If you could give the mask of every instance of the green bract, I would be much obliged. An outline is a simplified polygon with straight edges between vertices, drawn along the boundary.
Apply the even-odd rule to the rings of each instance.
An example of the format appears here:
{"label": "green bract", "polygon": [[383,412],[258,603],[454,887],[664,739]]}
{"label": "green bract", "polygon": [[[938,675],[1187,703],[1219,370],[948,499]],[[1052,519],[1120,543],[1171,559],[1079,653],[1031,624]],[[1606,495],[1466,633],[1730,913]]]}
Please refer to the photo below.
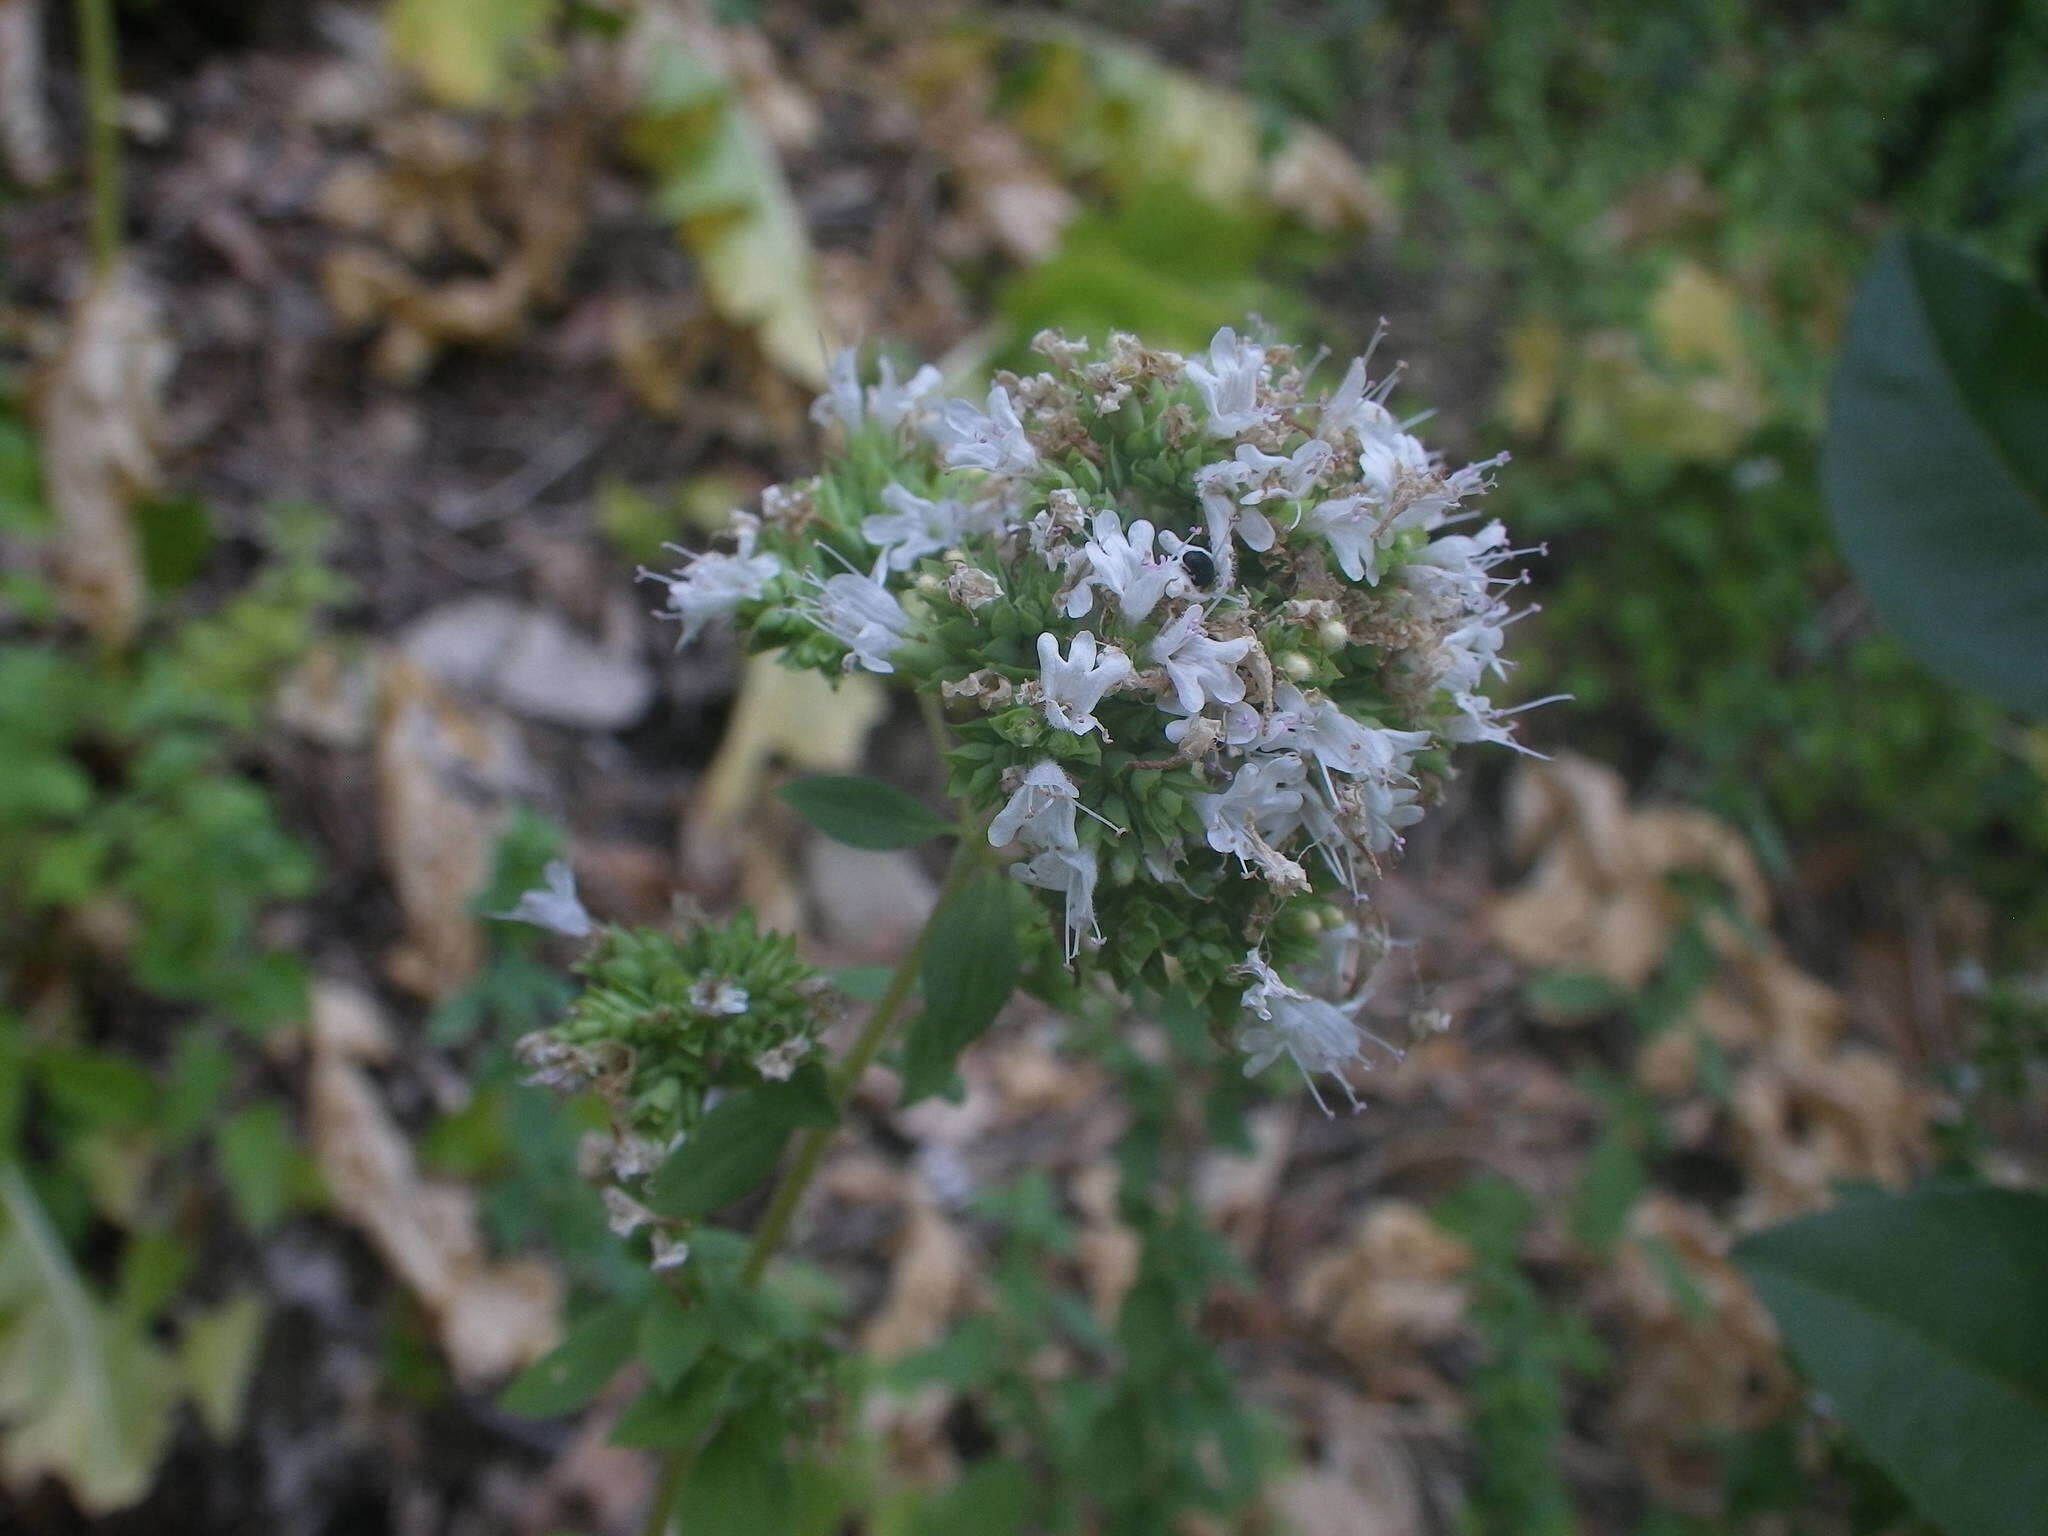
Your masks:
{"label": "green bract", "polygon": [[790,937],[761,931],[744,910],[726,924],[695,926],[680,934],[650,929],[600,928],[576,969],[584,984],[560,1023],[521,1042],[522,1054],[550,1084],[595,1087],[612,1100],[620,1130],[662,1148],[700,1123],[709,1093],[787,1079],[814,1047],[823,988],[817,974],[799,960]]}

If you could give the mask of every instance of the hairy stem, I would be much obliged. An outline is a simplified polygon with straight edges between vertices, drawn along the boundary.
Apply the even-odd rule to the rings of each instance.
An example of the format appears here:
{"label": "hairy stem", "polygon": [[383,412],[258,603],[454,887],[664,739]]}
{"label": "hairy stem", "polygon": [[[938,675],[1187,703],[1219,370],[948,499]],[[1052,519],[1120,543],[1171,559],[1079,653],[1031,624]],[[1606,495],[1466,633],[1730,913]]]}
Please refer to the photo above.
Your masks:
{"label": "hairy stem", "polygon": [[115,269],[120,257],[123,178],[119,123],[119,91],[112,0],[78,0],[78,21],[87,111],[88,143],[88,174],[92,200],[90,234],[95,276],[104,280]]}
{"label": "hairy stem", "polygon": [[[850,1046],[831,1071],[831,1083],[834,1100],[843,1105],[900,1020],[919,976],[932,925],[929,919],[893,970],[883,993]],[[783,1243],[795,1215],[818,1170],[835,1128],[807,1129],[771,1197],[740,1274],[748,1286],[757,1285]],[[934,915],[987,864],[990,854],[982,827],[963,817],[951,863],[933,909]],[[668,1529],[672,1505],[703,1441],[671,1453],[665,1460],[643,1530],[643,1536],[662,1536]]]}

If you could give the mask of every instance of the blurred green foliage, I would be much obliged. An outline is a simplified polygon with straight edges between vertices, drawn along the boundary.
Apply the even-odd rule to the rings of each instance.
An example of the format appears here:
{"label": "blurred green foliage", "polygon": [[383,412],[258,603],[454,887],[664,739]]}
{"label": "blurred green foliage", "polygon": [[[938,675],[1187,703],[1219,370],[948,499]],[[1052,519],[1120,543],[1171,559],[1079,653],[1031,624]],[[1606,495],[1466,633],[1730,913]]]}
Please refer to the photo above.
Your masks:
{"label": "blurred green foliage", "polygon": [[[131,1504],[148,1488],[179,1402],[190,1401],[214,1436],[233,1440],[267,1312],[255,1293],[220,1294],[232,1270],[204,1275],[205,1304],[192,1293],[201,1253],[264,1230],[322,1198],[316,1175],[259,1062],[233,1049],[233,1037],[304,1019],[308,977],[295,950],[263,931],[270,910],[311,893],[317,866],[279,819],[261,777],[254,734],[277,676],[303,655],[321,611],[347,595],[325,559],[329,522],[308,508],[278,507],[263,520],[264,565],[240,590],[208,600],[203,587],[218,554],[212,519],[196,504],[164,500],[138,509],[147,567],[169,620],[130,653],[95,652],[55,623],[55,596],[29,566],[8,576],[0,627],[0,911],[0,1189],[0,1412],[9,1421],[6,1470],[11,1483],[53,1472],[89,1511]],[[0,532],[26,550],[48,534],[31,437],[11,405],[0,401]]]}

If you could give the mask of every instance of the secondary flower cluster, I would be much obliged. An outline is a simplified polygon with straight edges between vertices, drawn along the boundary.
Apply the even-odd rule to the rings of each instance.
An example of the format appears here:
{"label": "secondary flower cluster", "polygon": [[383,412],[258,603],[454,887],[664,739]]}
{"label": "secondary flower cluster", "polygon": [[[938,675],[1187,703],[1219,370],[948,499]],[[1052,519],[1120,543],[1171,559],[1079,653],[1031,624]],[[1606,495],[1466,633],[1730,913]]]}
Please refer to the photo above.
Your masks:
{"label": "secondary flower cluster", "polygon": [[1357,932],[1356,909],[1448,772],[1447,751],[1464,742],[1514,743],[1490,683],[1501,676],[1515,550],[1501,525],[1467,510],[1500,459],[1449,468],[1386,407],[1393,376],[1373,382],[1364,356],[1321,392],[1297,352],[1221,330],[1205,354],[1187,359],[1115,334],[1101,350],[1048,333],[1036,341],[1044,372],[998,375],[982,401],[939,400],[933,368],[901,380],[886,360],[865,386],[847,352],[813,411],[834,449],[818,477],[768,491],[758,513],[734,514],[729,552],[686,554],[681,569],[658,577],[686,641],[714,619],[732,618],[753,647],[781,647],[792,665],[896,675],[942,700],[952,729],[952,788],[985,814],[991,842],[1016,848],[1011,874],[1047,894],[1047,973],[1086,961],[1124,982],[1193,995],[1220,1019],[1237,1017],[1255,1064],[1284,1051],[1308,1073],[1336,1069],[1360,1054],[1363,1035],[1338,1004],[1283,981],[1274,967],[1306,962],[1324,934]]}
{"label": "secondary flower cluster", "polygon": [[823,978],[799,960],[790,937],[761,931],[744,909],[725,923],[690,925],[677,932],[598,925],[583,907],[567,864],[549,864],[542,887],[528,892],[501,918],[528,922],[589,943],[574,969],[583,984],[559,1023],[521,1038],[516,1048],[533,1083],[568,1093],[595,1092],[610,1108],[610,1127],[586,1143],[586,1173],[601,1186],[613,1227],[622,1237],[647,1226],[656,1268],[680,1264],[688,1252],[671,1224],[655,1217],[638,1199],[645,1182],[695,1128],[717,1094],[787,1079],[814,1054],[828,988]]}

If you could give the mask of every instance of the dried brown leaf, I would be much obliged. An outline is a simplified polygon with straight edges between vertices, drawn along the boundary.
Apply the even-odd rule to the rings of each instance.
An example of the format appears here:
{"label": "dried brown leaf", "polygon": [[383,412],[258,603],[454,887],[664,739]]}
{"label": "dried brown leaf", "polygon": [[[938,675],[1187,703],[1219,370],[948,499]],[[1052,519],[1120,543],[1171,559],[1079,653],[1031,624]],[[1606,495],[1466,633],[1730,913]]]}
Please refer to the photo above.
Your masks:
{"label": "dried brown leaf", "polygon": [[1626,1346],[1621,1352],[1615,1415],[1634,1462],[1663,1500],[1701,1516],[1712,1516],[1722,1479],[1712,1443],[1769,1421],[1791,1404],[1797,1389],[1784,1363],[1770,1318],[1728,1256],[1731,1236],[1703,1211],[1659,1193],[1640,1202],[1629,1218],[1629,1239],[1618,1252],[1613,1277]]}
{"label": "dried brown leaf", "polygon": [[315,989],[310,1108],[312,1151],[339,1214],[362,1231],[374,1250],[429,1312],[458,1380],[473,1391],[498,1381],[550,1348],[557,1338],[561,1288],[554,1270],[533,1260],[493,1261],[486,1254],[478,1226],[474,1194],[463,1185],[423,1177],[405,1135],[383,1104],[374,1081],[357,1061],[365,1013],[376,1012],[369,998],[331,982]]}
{"label": "dried brown leaf", "polygon": [[1420,1208],[1398,1200],[1375,1204],[1355,1236],[1305,1263],[1295,1281],[1292,1300],[1297,1309],[1326,1329],[1338,1349],[1362,1368],[1377,1363],[1392,1349],[1435,1342],[1454,1335],[1462,1325],[1468,1296],[1460,1278],[1472,1259],[1465,1245],[1436,1227]]}
{"label": "dried brown leaf", "polygon": [[0,145],[10,176],[25,187],[40,187],[52,179],[57,169],[53,136],[44,91],[43,0],[0,0]]}
{"label": "dried brown leaf", "polygon": [[380,844],[406,924],[405,939],[389,961],[392,979],[417,995],[440,999],[459,987],[474,973],[482,954],[482,940],[469,906],[489,877],[497,836],[503,825],[513,790],[526,776],[518,737],[506,717],[457,703],[414,664],[396,658],[386,667],[376,757]]}
{"label": "dried brown leaf", "polygon": [[38,396],[46,492],[56,518],[56,575],[59,592],[69,610],[105,645],[125,645],[141,622],[146,596],[140,549],[128,508],[160,484],[158,450],[163,430],[163,392],[174,358],[152,296],[125,267],[93,283],[74,306],[67,339],[42,381]]}
{"label": "dried brown leaf", "polygon": [[914,1199],[898,1240],[885,1301],[862,1332],[862,1348],[881,1361],[898,1358],[934,1342],[964,1300],[972,1272],[970,1247],[942,1212],[927,1199]]}

